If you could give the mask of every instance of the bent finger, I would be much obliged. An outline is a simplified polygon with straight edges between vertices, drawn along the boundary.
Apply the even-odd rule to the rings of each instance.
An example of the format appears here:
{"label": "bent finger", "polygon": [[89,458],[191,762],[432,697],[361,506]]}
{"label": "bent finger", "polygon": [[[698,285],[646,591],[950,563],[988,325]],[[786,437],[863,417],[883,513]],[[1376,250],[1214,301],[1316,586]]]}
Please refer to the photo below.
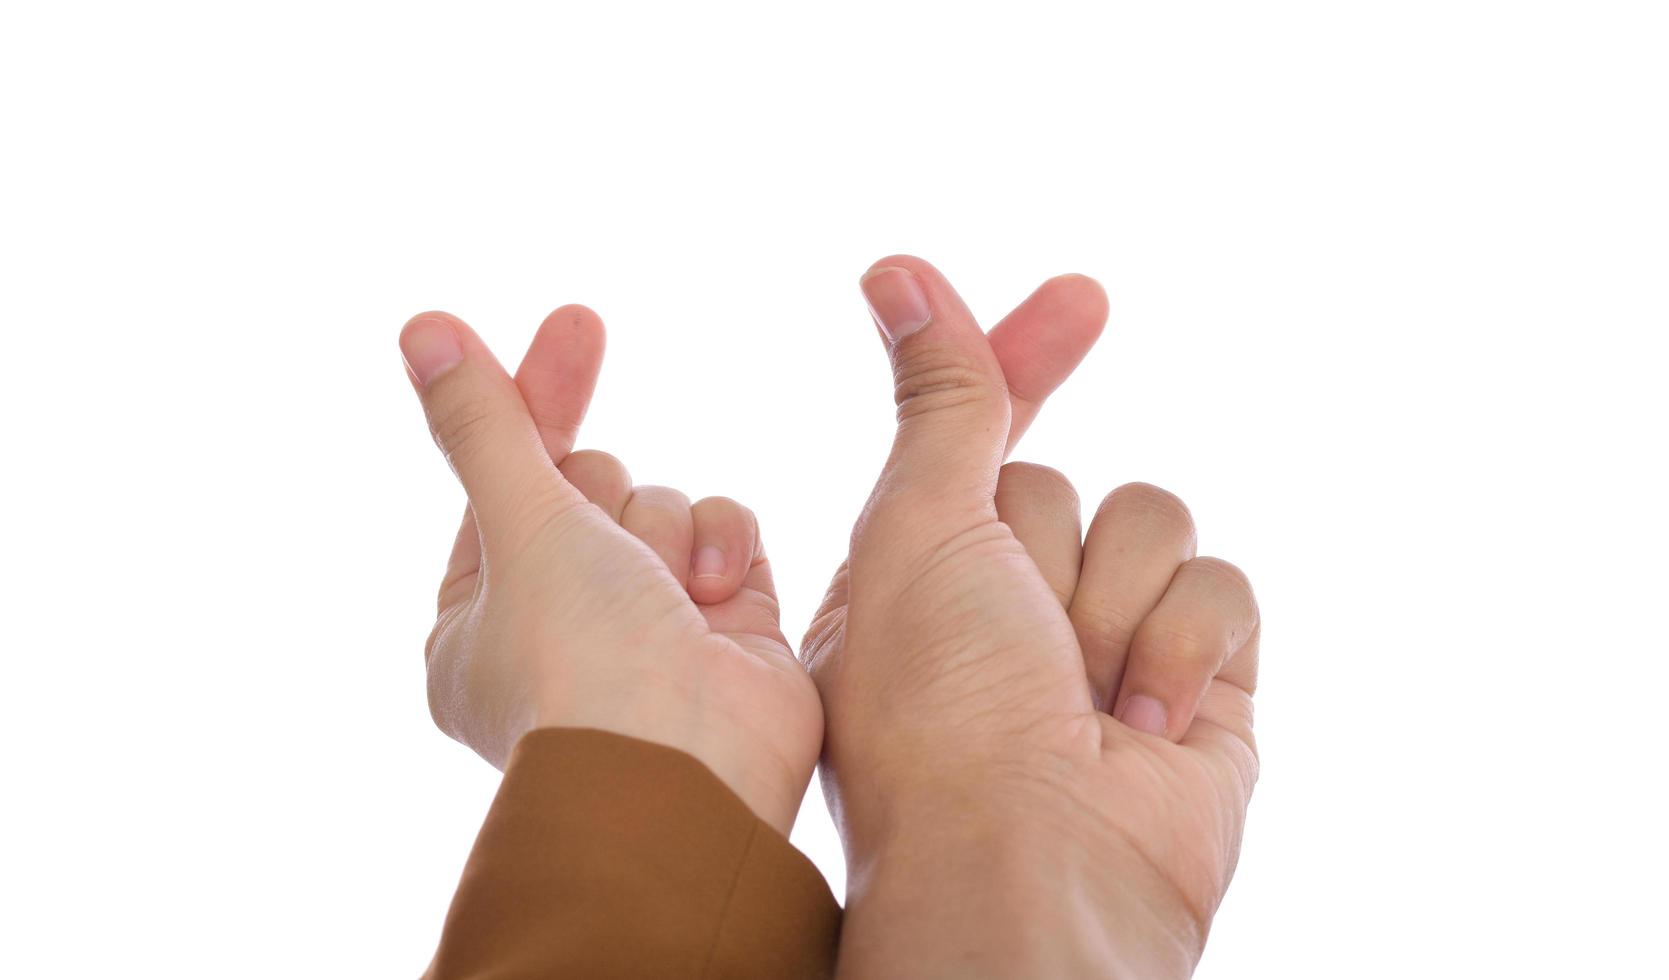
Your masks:
{"label": "bent finger", "polygon": [[726,497],[708,497],[696,502],[690,509],[693,526],[693,543],[689,568],[688,591],[694,602],[705,604],[722,602],[736,593],[751,568],[758,549],[758,523],[752,511],[736,501]]}
{"label": "bent finger", "polygon": [[1156,608],[1141,623],[1132,642],[1129,660],[1115,700],[1114,716],[1134,728],[1175,740],[1188,730],[1207,688],[1214,679],[1255,683],[1255,665],[1233,663],[1254,636],[1258,626],[1258,608],[1247,578],[1236,566],[1216,558],[1195,558],[1180,566]]}
{"label": "bent finger", "polygon": [[1082,650],[1092,693],[1097,706],[1112,705],[1136,630],[1164,596],[1178,567],[1194,556],[1195,534],[1191,513],[1177,496],[1144,482],[1121,485],[1104,498],[1087,532],[1078,584],[1069,611]]}
{"label": "bent finger", "polygon": [[635,488],[621,515],[620,525],[654,551],[681,586],[687,588],[689,579],[693,528],[689,499],[683,493],[665,486],[641,486]]}
{"label": "bent finger", "polygon": [[1001,468],[995,498],[998,519],[1008,526],[1065,608],[1070,606],[1077,583],[1082,555],[1082,547],[1079,498],[1065,475],[1048,467],[1024,462],[1011,462]]}
{"label": "bent finger", "polygon": [[567,454],[558,465],[558,470],[569,483],[589,501],[618,523],[632,494],[632,485],[630,475],[623,463],[611,454],[595,450],[583,450]]}

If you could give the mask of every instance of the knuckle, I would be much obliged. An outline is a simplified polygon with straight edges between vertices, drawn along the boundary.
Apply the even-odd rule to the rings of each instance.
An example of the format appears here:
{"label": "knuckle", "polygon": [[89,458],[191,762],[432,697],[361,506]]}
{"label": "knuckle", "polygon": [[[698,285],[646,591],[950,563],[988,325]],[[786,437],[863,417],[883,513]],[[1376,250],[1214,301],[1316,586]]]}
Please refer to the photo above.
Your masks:
{"label": "knuckle", "polygon": [[571,477],[578,474],[607,479],[611,482],[621,482],[629,485],[629,477],[625,466],[618,458],[604,451],[587,449],[569,453],[561,462],[557,468],[566,476]]}
{"label": "knuckle", "polygon": [[641,539],[662,539],[690,535],[694,518],[687,496],[675,489],[661,486],[641,486],[634,489],[622,512],[620,524]]}
{"label": "knuckle", "polygon": [[691,510],[712,516],[725,515],[736,515],[745,524],[751,523],[755,515],[751,509],[732,498],[725,496],[707,496],[691,505]]}
{"label": "knuckle", "polygon": [[1099,511],[1106,511],[1116,507],[1153,524],[1186,536],[1191,539],[1195,536],[1195,526],[1191,513],[1185,503],[1173,493],[1151,484],[1140,482],[1134,482],[1120,486],[1109,493],[1103,500]]}
{"label": "knuckle", "polygon": [[1093,649],[1112,650],[1123,650],[1129,645],[1139,624],[1128,610],[1104,603],[1093,603],[1082,608],[1074,607],[1073,616],[1074,624],[1083,644]]}
{"label": "knuckle", "polygon": [[431,425],[435,440],[447,457],[455,465],[476,455],[487,442],[494,418],[494,411],[489,400],[477,396],[459,399],[433,411]]}
{"label": "knuckle", "polygon": [[557,467],[565,481],[581,492],[588,500],[598,504],[612,517],[617,516],[617,510],[630,495],[632,488],[630,475],[621,461],[608,453],[595,450],[584,450],[568,454]]}
{"label": "knuckle", "polygon": [[1009,462],[1002,467],[999,474],[998,493],[1006,491],[1023,493],[1028,496],[1060,501],[1076,508],[1079,500],[1077,492],[1068,478],[1058,470],[1044,465],[1027,462]]}
{"label": "knuckle", "polygon": [[1135,646],[1145,659],[1166,663],[1189,664],[1214,660],[1214,653],[1210,644],[1201,639],[1198,634],[1186,628],[1164,624],[1154,625],[1144,624],[1138,634]]}
{"label": "knuckle", "polygon": [[709,496],[695,502],[690,508],[690,514],[698,536],[711,538],[716,535],[739,538],[742,545],[747,547],[751,538],[752,560],[756,563],[763,560],[763,547],[758,519],[753,510],[730,497],[720,496]]}
{"label": "knuckle", "polygon": [[1255,595],[1248,576],[1239,567],[1228,561],[1213,556],[1205,556],[1192,559],[1189,564],[1196,573],[1203,573],[1211,582],[1214,588],[1221,589],[1235,596],[1245,607],[1255,610],[1257,606]]}
{"label": "knuckle", "polygon": [[897,353],[895,364],[895,397],[900,421],[921,414],[949,411],[972,411],[1007,412],[1006,392],[1000,380],[994,379],[984,365],[956,349],[942,346],[925,346]]}
{"label": "knuckle", "polygon": [[630,506],[655,511],[667,511],[674,512],[690,510],[690,500],[685,494],[674,488],[656,485],[646,485],[635,488]]}

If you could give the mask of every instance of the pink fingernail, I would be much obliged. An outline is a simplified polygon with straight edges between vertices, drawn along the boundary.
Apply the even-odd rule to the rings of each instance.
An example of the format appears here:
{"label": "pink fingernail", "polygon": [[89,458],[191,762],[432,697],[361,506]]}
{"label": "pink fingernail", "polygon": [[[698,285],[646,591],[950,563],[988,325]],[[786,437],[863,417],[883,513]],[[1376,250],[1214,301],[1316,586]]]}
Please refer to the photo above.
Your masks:
{"label": "pink fingernail", "polygon": [[724,551],[718,547],[710,545],[705,545],[698,548],[693,554],[691,574],[693,578],[712,577],[723,577],[726,565]]}
{"label": "pink fingernail", "polygon": [[920,283],[909,270],[898,267],[883,266],[872,270],[861,280],[860,285],[875,321],[890,341],[895,342],[918,331],[930,321],[931,311]]}
{"label": "pink fingernail", "polygon": [[462,360],[463,352],[456,331],[446,319],[429,315],[421,315],[408,322],[400,335],[400,347],[407,366],[419,383],[425,386]]}
{"label": "pink fingernail", "polygon": [[1164,736],[1167,723],[1167,712],[1162,702],[1148,695],[1132,695],[1124,704],[1119,712],[1118,719],[1125,724],[1140,731],[1155,735]]}

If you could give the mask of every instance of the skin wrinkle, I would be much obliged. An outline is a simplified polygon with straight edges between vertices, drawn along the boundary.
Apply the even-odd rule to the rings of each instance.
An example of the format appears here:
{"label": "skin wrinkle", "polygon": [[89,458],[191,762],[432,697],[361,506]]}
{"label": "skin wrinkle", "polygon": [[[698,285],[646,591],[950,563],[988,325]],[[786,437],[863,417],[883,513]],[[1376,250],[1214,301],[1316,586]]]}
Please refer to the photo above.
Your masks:
{"label": "skin wrinkle", "polygon": [[[733,788],[753,811],[786,833],[818,757],[822,707],[810,678],[798,668],[780,630],[767,573],[746,585],[728,568],[721,595],[707,581],[699,607],[686,591],[687,558],[672,568],[611,511],[628,504],[630,484],[624,465],[604,453],[573,454],[570,468],[587,489],[571,484],[558,462],[568,463],[575,421],[584,417],[604,349],[600,320],[574,306],[546,318],[514,383],[467,326],[448,316],[461,358],[409,378],[418,392],[438,445],[469,492],[476,539],[461,529],[426,650],[430,704],[438,725],[496,765],[503,765],[510,747],[534,725],[591,727],[644,739],[687,752]],[[689,500],[675,490],[644,490],[641,533],[671,556],[688,555],[695,532]],[[732,521],[740,504],[710,504],[729,534],[756,526],[753,517]],[[754,540],[711,542],[737,561],[749,560],[757,545]],[[401,342],[428,343],[421,330],[407,330]]]}
{"label": "skin wrinkle", "polygon": [[[848,970],[857,975],[917,974],[952,960],[971,973],[1183,975],[1197,956],[1237,857],[1252,744],[1222,741],[1217,719],[1244,711],[1216,700],[1170,706],[1170,738],[1139,733],[1095,709],[1083,654],[1094,633],[1119,634],[1120,646],[1141,645],[1153,611],[1164,609],[1172,632],[1199,655],[1179,660],[1180,682],[1206,690],[1220,648],[1186,626],[1224,601],[1216,582],[1196,580],[1188,594],[1171,592],[1196,542],[1192,516],[1175,496],[1145,484],[1130,484],[1104,497],[1086,535],[1078,534],[1076,505],[1061,507],[1065,477],[1009,481],[993,465],[1018,433],[986,421],[1030,422],[1028,395],[1053,389],[1100,331],[1063,327],[1057,336],[1087,338],[1081,348],[1061,347],[1058,368],[1028,360],[1055,356],[1021,325],[1007,323],[997,359],[937,272],[918,260],[893,256],[883,264],[908,269],[934,303],[930,326],[899,341],[894,351],[895,393],[955,391],[938,412],[901,412],[893,453],[853,531],[850,566],[838,571],[802,647],[831,714],[824,777],[852,864],[847,909]],[[936,880],[929,871],[889,873],[888,854],[969,822],[1002,836],[1022,855],[1013,869],[959,866],[971,879]],[[1059,908],[1048,929],[1005,920],[999,908],[961,905],[970,888],[1007,889],[1004,907]],[[1064,846],[1104,874],[1042,884],[1025,871],[1027,857],[1058,862]],[[1139,609],[1113,602],[1121,562],[1152,565]],[[946,385],[921,384],[918,357],[930,364],[951,363]],[[1025,542],[1052,548],[1049,578],[1025,552]],[[1064,534],[1078,547],[1076,586],[1067,581]],[[964,909],[955,923],[920,913],[945,906]],[[1147,668],[1133,653],[1124,684]],[[1136,946],[1108,941],[1140,933]],[[985,373],[985,385],[962,375],[969,370]]]}
{"label": "skin wrinkle", "polygon": [[[1232,730],[1250,715],[1203,673],[1186,679],[1208,694],[1190,706],[1171,704],[1171,740],[1138,732],[1094,709],[1076,612],[1062,604],[1105,600],[1105,586],[1081,575],[1106,563],[1194,548],[1193,518],[1174,495],[1136,483],[1105,496],[1086,534],[1079,534],[1077,492],[1061,474],[1000,467],[1007,448],[1042,401],[1084,355],[1106,315],[1082,280],[1050,280],[1003,324],[1002,356],[936,270],[912,256],[887,258],[894,311],[930,308],[926,320],[892,317],[897,435],[801,650],[809,675],[782,639],[769,580],[736,584],[748,541],[710,542],[677,491],[636,520],[628,476],[613,457],[596,465],[625,481],[620,514],[578,508],[585,497],[554,463],[590,397],[558,382],[595,376],[602,332],[578,308],[548,319],[529,351],[547,359],[511,384],[467,327],[457,326],[464,361],[418,386],[438,438],[480,512],[474,589],[438,614],[429,657],[430,704],[444,706],[449,730],[494,761],[532,724],[600,726],[689,752],[778,830],[786,832],[822,743],[825,787],[851,863],[844,970],[867,975],[912,975],[936,959],[970,973],[1180,975],[1196,956],[1237,860],[1245,800],[1257,778],[1255,745]],[[727,554],[725,599],[697,604],[682,586],[696,538]],[[1037,529],[1066,556],[1062,527],[1074,538],[1079,581],[1045,576],[1026,549]],[[1200,579],[1165,614],[1189,623],[1222,604],[1228,582]],[[1024,539],[1000,519],[995,495],[1006,486],[1003,511],[1035,518]],[[996,852],[944,850],[946,837],[994,845]],[[919,860],[927,852],[953,859],[954,879]],[[597,343],[557,344],[551,322]],[[1139,637],[1149,614],[1126,611],[1130,637]],[[1208,672],[1195,656],[1178,666]]]}

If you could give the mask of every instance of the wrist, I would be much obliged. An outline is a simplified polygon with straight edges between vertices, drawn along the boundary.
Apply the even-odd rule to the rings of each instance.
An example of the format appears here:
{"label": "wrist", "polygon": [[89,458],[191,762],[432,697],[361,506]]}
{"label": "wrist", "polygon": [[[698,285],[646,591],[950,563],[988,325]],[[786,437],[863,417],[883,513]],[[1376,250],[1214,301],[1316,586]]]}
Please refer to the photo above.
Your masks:
{"label": "wrist", "polygon": [[[728,692],[710,687],[699,671],[681,679],[656,670],[628,680],[616,679],[586,686],[584,690],[607,692],[602,696],[579,697],[575,686],[563,686],[540,700],[530,719],[532,728],[588,728],[627,736],[684,752],[705,766],[755,814],[785,837],[791,830],[815,757],[808,756],[801,767],[783,757],[777,745],[763,732],[752,730],[749,714],[727,701]],[[821,728],[821,716],[806,721]]]}
{"label": "wrist", "polygon": [[1183,908],[1175,891],[1132,844],[1051,788],[1006,789],[988,784],[958,792],[942,787],[935,792],[937,807],[919,800],[894,809],[865,836],[848,838],[847,935],[854,940],[850,957],[843,940],[843,960],[859,964],[856,973],[913,973],[935,963],[958,965],[947,972],[1022,976],[1188,977],[1205,942],[1200,919]]}

